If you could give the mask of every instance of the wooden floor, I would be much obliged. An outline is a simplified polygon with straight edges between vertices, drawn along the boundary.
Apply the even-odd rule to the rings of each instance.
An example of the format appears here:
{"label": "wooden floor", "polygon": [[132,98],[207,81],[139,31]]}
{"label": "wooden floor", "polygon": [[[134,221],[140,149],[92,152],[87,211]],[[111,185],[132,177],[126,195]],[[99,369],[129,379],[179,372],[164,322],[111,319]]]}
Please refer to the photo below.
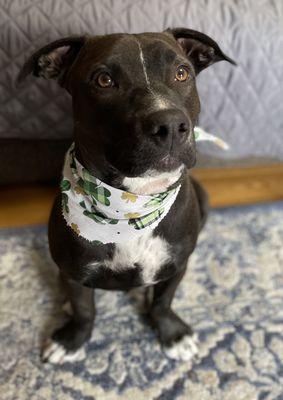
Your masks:
{"label": "wooden floor", "polygon": [[[213,207],[223,207],[272,201],[283,200],[283,164],[278,164],[266,166],[239,168],[203,169],[194,170],[193,174],[204,186],[207,190],[210,196],[210,202]],[[48,186],[26,186],[18,187],[4,188],[0,189],[0,227],[5,227],[22,226],[32,224],[41,224],[47,222],[53,200],[58,189]]]}

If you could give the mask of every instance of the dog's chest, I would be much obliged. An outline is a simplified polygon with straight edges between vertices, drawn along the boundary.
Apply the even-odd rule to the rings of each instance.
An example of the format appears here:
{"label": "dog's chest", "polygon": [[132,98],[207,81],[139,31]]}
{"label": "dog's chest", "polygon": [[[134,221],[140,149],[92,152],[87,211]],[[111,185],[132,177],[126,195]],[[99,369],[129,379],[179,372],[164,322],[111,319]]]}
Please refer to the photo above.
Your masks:
{"label": "dog's chest", "polygon": [[151,284],[157,281],[157,275],[164,265],[170,263],[170,246],[164,239],[158,236],[153,236],[152,231],[136,238],[132,239],[125,243],[116,245],[112,259],[105,261],[105,267],[110,269],[116,273],[133,270],[137,270],[139,272],[141,280],[143,284]]}

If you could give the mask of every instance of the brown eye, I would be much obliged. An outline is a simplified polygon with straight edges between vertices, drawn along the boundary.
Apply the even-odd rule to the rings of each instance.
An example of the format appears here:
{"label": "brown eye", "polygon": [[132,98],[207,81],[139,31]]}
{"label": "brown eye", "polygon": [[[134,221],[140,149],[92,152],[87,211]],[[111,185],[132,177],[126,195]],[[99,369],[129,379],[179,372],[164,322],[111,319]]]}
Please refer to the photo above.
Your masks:
{"label": "brown eye", "polygon": [[182,66],[179,66],[176,71],[175,78],[176,81],[178,81],[182,82],[187,80],[189,76],[189,73],[186,67]]}
{"label": "brown eye", "polygon": [[114,82],[110,75],[107,73],[101,73],[97,78],[97,82],[100,87],[105,88],[109,88],[113,86],[114,84]]}

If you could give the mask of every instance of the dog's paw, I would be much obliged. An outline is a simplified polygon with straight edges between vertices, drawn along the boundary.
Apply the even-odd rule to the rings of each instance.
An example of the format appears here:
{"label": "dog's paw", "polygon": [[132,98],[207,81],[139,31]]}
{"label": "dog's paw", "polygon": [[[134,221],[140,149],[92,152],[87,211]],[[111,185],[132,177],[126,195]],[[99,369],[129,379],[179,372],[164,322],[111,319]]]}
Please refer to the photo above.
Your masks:
{"label": "dog's paw", "polygon": [[183,321],[178,315],[171,310],[170,310],[165,313],[161,312],[157,314],[151,316],[151,318],[153,325],[157,331],[161,344],[167,346],[171,346],[172,343],[178,342],[185,336],[193,336],[193,332],[190,326]]}
{"label": "dog's paw", "polygon": [[82,349],[84,344],[87,342],[91,335],[92,331],[92,321],[78,322],[71,318],[70,320],[65,323],[62,327],[56,330],[53,334],[51,339],[49,340],[44,348],[42,355],[42,360],[46,362],[47,361],[54,363],[61,363],[67,361],[72,361],[77,360],[81,358],[83,354]]}
{"label": "dog's paw", "polygon": [[175,360],[188,361],[194,359],[198,352],[198,339],[196,335],[197,334],[191,335],[188,334],[184,336],[179,341],[172,343],[168,346],[164,346],[163,349],[166,355],[170,358]]}
{"label": "dog's paw", "polygon": [[54,364],[62,364],[66,362],[70,362],[79,361],[83,360],[86,356],[84,348],[81,348],[77,350],[72,352],[67,350],[64,346],[50,339],[46,342],[42,354],[42,361],[44,362],[48,362]]}

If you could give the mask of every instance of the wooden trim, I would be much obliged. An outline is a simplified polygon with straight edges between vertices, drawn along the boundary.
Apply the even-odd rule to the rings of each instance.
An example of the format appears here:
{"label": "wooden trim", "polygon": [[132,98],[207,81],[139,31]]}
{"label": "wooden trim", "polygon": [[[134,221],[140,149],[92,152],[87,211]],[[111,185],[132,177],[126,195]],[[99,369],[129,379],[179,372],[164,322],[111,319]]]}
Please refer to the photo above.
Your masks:
{"label": "wooden trim", "polygon": [[283,200],[283,164],[275,164],[273,165],[265,165],[252,167],[222,168],[204,169],[194,170],[193,175],[201,182],[208,192],[210,196],[210,202],[213,207],[221,207],[241,205],[264,202]]}
{"label": "wooden trim", "polygon": [[[200,181],[209,193],[212,207],[222,207],[251,204],[253,203],[283,200],[283,164],[275,164],[241,168],[230,167],[221,168],[197,169],[193,170],[192,175]],[[53,200],[58,189],[53,187],[38,185],[36,186],[30,186],[8,187],[0,189],[0,227],[6,227],[21,226],[33,224],[41,224],[47,222]]]}
{"label": "wooden trim", "polygon": [[8,188],[9,187],[0,189],[0,227],[11,227],[29,225],[47,223],[53,201],[58,188],[46,186],[19,186]]}

